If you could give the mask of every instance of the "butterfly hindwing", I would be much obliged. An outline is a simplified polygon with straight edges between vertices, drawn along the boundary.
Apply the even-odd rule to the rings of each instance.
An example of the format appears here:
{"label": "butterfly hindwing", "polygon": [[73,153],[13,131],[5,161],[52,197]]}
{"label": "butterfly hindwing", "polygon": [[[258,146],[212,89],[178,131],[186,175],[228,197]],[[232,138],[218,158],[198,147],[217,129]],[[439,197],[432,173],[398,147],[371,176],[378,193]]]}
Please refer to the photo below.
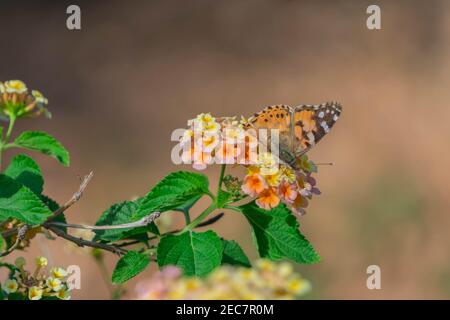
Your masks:
{"label": "butterfly hindwing", "polygon": [[304,154],[316,144],[328,133],[339,117],[342,109],[338,103],[332,102],[316,105],[302,105],[294,108],[294,125],[295,141],[294,143],[296,156],[300,156]]}

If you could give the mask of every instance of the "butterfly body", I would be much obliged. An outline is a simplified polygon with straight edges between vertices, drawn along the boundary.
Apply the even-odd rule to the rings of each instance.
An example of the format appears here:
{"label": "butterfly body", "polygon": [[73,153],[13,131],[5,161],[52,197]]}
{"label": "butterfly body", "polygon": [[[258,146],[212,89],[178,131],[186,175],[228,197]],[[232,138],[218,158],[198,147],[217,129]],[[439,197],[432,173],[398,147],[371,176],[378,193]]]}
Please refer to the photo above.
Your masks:
{"label": "butterfly body", "polygon": [[338,119],[342,111],[341,105],[336,102],[328,102],[317,105],[302,105],[295,107],[280,105],[270,106],[257,113],[248,120],[249,125],[255,129],[278,129],[279,139],[278,137],[279,156],[282,161],[297,170],[298,159],[322,139],[331,129]]}

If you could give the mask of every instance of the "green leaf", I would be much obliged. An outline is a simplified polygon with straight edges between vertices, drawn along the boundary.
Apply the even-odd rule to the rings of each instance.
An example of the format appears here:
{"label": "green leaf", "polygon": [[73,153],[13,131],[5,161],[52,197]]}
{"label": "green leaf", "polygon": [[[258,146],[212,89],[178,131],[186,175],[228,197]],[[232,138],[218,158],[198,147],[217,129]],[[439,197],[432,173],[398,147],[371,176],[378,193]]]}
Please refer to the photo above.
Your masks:
{"label": "green leaf", "polygon": [[5,220],[10,218],[14,218],[31,225],[35,225],[43,223],[52,213],[46,205],[41,200],[40,198],[29,189],[17,181],[3,174],[0,174],[0,220]]}
{"label": "green leaf", "polygon": [[231,193],[228,192],[223,190],[219,190],[216,201],[217,203],[217,208],[222,208],[227,204],[229,203],[232,197]]}
{"label": "green leaf", "polygon": [[260,256],[274,260],[278,260],[286,257],[296,262],[309,264],[319,262],[320,258],[307,239],[299,232],[299,225],[296,219],[285,205],[281,205],[269,211],[260,208],[253,202],[240,207],[243,213],[251,225],[253,230],[253,234],[257,247]]}
{"label": "green leaf", "polygon": [[150,262],[149,258],[145,255],[134,251],[129,251],[119,260],[113,272],[112,277],[112,282],[116,284],[123,283],[134,277],[143,271],[147,267]]}
{"label": "green leaf", "polygon": [[223,251],[222,264],[237,265],[247,267],[251,267],[250,261],[249,260],[242,249],[236,241],[231,240],[231,241],[222,239],[223,245]]}
{"label": "green leaf", "polygon": [[220,239],[215,232],[211,231],[200,233],[190,231],[177,235],[167,235],[162,238],[158,246],[157,255],[158,265],[161,267],[169,265],[174,265],[182,269],[185,275],[192,276],[190,275],[202,276],[207,274],[220,265],[222,258],[223,246]]}
{"label": "green leaf", "polygon": [[[96,223],[97,226],[108,225],[118,225],[133,222],[140,219],[134,217],[135,212],[139,209],[140,205],[141,199],[133,201],[125,201],[121,203],[113,205],[102,214]],[[102,240],[112,242],[130,237],[134,235],[142,234],[147,232],[151,232],[155,234],[160,234],[157,227],[153,222],[147,226],[143,227],[105,230],[95,230],[96,235],[94,239],[95,241]]]}
{"label": "green leaf", "polygon": [[37,151],[50,156],[56,159],[65,166],[69,166],[70,160],[68,151],[63,147],[61,143],[57,141],[54,137],[44,132],[36,131],[24,131],[20,136],[15,139],[14,144],[16,146],[31,150]]}
{"label": "green leaf", "polygon": [[32,191],[37,194],[41,194],[43,190],[43,186],[44,182],[41,171],[39,167],[35,161],[31,158],[25,155],[18,155],[12,159],[10,164],[3,173],[21,183]]}
{"label": "green leaf", "polygon": [[[47,207],[53,212],[59,209],[60,205],[55,201],[49,197],[45,195],[40,195],[40,198]],[[63,223],[67,223],[64,213],[63,213],[52,219],[52,221]],[[67,228],[65,227],[59,226],[55,226],[55,228],[57,228],[67,233]]]}
{"label": "green leaf", "polygon": [[193,205],[195,201],[199,199],[201,195],[209,193],[208,186],[208,179],[205,175],[183,171],[179,171],[170,174],[158,183],[144,198],[137,214],[137,218],[141,218],[150,213],[158,211],[161,212],[177,209]]}

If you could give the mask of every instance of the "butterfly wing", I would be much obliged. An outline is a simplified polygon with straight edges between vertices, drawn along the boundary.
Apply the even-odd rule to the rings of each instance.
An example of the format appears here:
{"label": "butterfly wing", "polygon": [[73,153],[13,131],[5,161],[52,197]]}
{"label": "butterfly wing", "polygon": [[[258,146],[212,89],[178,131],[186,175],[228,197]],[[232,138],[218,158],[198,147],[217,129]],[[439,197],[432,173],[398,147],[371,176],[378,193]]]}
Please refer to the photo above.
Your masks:
{"label": "butterfly wing", "polygon": [[336,122],[341,114],[342,108],[340,104],[336,102],[329,102],[318,105],[302,105],[294,108],[294,128],[293,126],[294,134],[294,152],[297,158],[304,154],[322,139],[330,130]]}
{"label": "butterfly wing", "polygon": [[[278,129],[279,137],[279,155],[281,162],[290,163],[295,159],[294,148],[292,136],[293,115],[294,109],[285,105],[276,105],[272,106],[268,106],[261,111],[253,115],[248,121],[250,126],[258,132],[259,129],[266,129],[269,131],[272,129]],[[270,132],[268,132],[268,144],[271,145]]]}

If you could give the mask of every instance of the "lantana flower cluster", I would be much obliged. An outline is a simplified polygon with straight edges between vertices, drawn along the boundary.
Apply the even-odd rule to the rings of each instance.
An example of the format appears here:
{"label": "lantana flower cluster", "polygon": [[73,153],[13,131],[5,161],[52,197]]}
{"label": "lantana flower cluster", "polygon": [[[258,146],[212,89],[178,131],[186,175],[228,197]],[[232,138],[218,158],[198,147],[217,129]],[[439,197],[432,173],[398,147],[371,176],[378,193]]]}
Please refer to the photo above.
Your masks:
{"label": "lantana flower cluster", "polygon": [[198,170],[203,170],[209,165],[214,163],[221,164],[230,164],[243,163],[246,161],[245,154],[246,151],[244,142],[249,139],[244,128],[244,119],[239,120],[235,117],[225,117],[217,119],[209,113],[203,113],[187,122],[189,129],[185,130],[180,142],[183,148],[183,152],[181,158],[183,163],[190,164],[192,163],[194,168]]}
{"label": "lantana flower cluster", "polygon": [[256,199],[256,204],[266,210],[270,210],[283,203],[289,206],[295,214],[305,214],[305,209],[313,195],[321,194],[311,173],[318,171],[316,165],[303,154],[297,161],[297,171],[291,168],[269,151],[261,149],[255,131],[243,116],[239,120],[235,117],[216,118],[208,113],[201,113],[194,119],[188,121],[188,127],[180,141],[183,148],[182,162],[186,164],[193,164],[194,169],[203,170],[206,166],[214,163],[219,164],[238,164],[246,167],[246,176],[240,184],[240,188],[243,193]]}
{"label": "lantana flower cluster", "polygon": [[0,82],[0,116],[9,118],[12,117],[18,118],[23,117],[36,117],[42,114],[46,115],[47,117],[51,117],[50,112],[45,107],[48,103],[48,99],[44,97],[42,93],[36,90],[29,91],[25,83],[19,80],[8,80],[10,81]]}
{"label": "lantana flower cluster", "polygon": [[287,262],[276,263],[265,259],[256,260],[254,268],[237,267],[226,265],[220,267],[205,277],[181,277],[181,270],[173,266],[169,266],[153,276],[148,283],[141,283],[137,285],[138,298],[148,300],[230,300],[234,299],[257,300],[278,299],[287,300],[299,298],[310,290],[310,283],[293,270],[293,265]]}
{"label": "lantana flower cluster", "polygon": [[48,264],[48,260],[44,257],[40,257],[36,258],[36,266],[34,272],[31,273],[25,269],[26,261],[23,257],[18,257],[15,262],[15,269],[12,270],[10,276],[1,287],[4,296],[8,299],[27,299],[31,300],[52,299],[57,299],[66,300],[70,299],[70,291],[67,282],[68,272],[64,269],[59,267],[55,267],[50,270],[50,274],[45,274],[44,270]]}
{"label": "lantana flower cluster", "polygon": [[317,169],[315,165],[304,156],[300,159],[300,170],[295,171],[289,166],[277,163],[271,153],[264,153],[259,155],[259,162],[255,165],[251,165],[247,167],[247,173],[242,184],[242,189],[244,193],[256,198],[256,204],[260,207],[266,210],[270,210],[276,207],[282,202],[289,206],[294,213],[301,215],[305,213],[305,209],[308,204],[308,199],[311,199],[314,194],[320,194],[320,190],[316,186],[316,181],[310,174]]}

